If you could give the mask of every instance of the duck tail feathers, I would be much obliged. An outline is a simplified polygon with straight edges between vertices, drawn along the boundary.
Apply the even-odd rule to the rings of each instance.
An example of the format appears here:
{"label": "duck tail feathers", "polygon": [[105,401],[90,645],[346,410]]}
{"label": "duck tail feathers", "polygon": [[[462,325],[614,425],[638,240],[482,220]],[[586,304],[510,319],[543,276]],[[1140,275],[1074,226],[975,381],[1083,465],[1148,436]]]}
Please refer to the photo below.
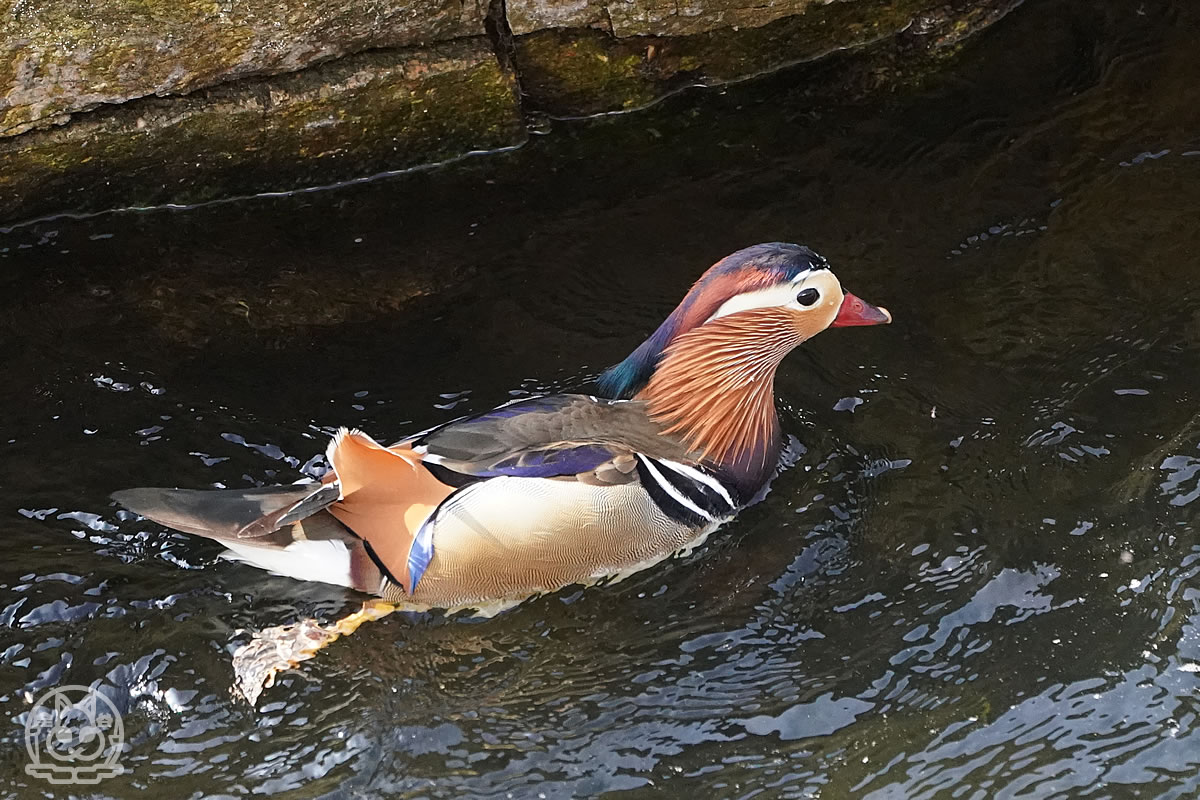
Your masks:
{"label": "duck tail feathers", "polygon": [[222,541],[261,538],[323,510],[339,498],[341,490],[336,482],[243,489],[196,490],[160,488],[137,488],[115,492],[111,497],[123,507],[169,528]]}

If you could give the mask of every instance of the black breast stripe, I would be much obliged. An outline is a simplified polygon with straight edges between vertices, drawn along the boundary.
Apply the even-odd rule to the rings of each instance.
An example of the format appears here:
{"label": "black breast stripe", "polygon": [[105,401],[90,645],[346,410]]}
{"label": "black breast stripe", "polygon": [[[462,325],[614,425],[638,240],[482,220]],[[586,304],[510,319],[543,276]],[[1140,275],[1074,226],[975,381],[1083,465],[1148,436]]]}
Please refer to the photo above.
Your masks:
{"label": "black breast stripe", "polygon": [[673,519],[691,527],[705,527],[715,522],[717,518],[705,509],[704,505],[698,504],[686,493],[679,490],[660,466],[654,460],[640,454],[636,456],[638,474],[641,485],[663,512]]}
{"label": "black breast stripe", "polygon": [[671,462],[655,459],[654,463],[662,475],[682,494],[710,515],[716,518],[732,516],[739,508],[731,502],[734,494],[729,488],[720,483],[716,477],[706,473],[700,473],[703,477],[725,490],[724,495],[713,485],[674,468]]}

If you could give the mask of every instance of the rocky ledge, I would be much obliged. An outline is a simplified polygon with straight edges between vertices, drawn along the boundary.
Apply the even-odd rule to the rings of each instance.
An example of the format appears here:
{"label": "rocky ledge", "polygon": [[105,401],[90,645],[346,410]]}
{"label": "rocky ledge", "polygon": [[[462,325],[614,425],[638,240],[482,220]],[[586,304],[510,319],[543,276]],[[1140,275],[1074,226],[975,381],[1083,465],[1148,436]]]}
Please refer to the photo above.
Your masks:
{"label": "rocky ledge", "polygon": [[728,83],[843,50],[899,40],[913,57],[952,50],[963,38],[999,19],[1021,0],[755,0],[490,0],[91,0],[11,0],[0,17],[0,225],[37,214],[173,202],[196,202],[234,194],[295,188],[446,160],[470,152],[521,144],[533,115],[574,116],[637,109],[685,86]]}

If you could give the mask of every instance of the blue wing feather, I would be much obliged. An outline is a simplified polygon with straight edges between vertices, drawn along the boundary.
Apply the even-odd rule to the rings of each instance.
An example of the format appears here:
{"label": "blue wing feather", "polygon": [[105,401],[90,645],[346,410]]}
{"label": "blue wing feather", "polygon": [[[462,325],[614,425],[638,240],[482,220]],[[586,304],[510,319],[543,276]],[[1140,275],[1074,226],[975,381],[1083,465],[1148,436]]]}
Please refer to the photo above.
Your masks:
{"label": "blue wing feather", "polygon": [[523,453],[519,456],[496,463],[479,474],[486,477],[501,476],[524,477],[553,477],[575,475],[590,471],[613,458],[614,452],[604,445],[590,444],[566,445],[550,449]]}
{"label": "blue wing feather", "polygon": [[475,416],[454,421],[409,440],[414,445],[426,447],[432,463],[474,478],[501,477],[555,477],[576,475],[594,470],[622,450],[595,440],[589,433],[576,428],[573,415],[583,408],[591,410],[598,406],[607,406],[611,402],[577,395],[550,395],[517,401]]}

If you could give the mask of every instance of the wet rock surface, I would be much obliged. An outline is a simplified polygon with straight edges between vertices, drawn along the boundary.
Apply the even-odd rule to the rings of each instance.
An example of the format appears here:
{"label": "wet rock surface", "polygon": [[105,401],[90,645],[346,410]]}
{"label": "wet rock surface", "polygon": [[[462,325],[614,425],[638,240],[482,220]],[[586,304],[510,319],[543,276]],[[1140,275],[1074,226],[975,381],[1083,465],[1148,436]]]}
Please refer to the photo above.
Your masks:
{"label": "wet rock surface", "polygon": [[[958,9],[924,2],[883,2],[864,0],[860,2],[813,3],[806,13],[778,18],[757,26],[735,25],[688,35],[615,36],[597,27],[543,30],[517,37],[515,46],[522,88],[528,105],[557,116],[573,116],[637,109],[684,87],[724,85],[847,50],[855,50],[896,39],[894,51],[912,60],[958,45],[962,38],[991,24],[1017,5],[1015,0],[979,3]],[[644,30],[673,29],[671,25],[646,25]]]}
{"label": "wet rock surface", "polygon": [[486,40],[478,37],[430,48],[372,52],[261,82],[234,84],[178,98],[155,98],[86,115],[69,126],[0,141],[0,213],[51,213],[60,209],[197,202],[263,190],[286,176],[289,185],[316,185],[448,159],[473,150],[488,150],[515,144],[525,136],[511,73],[500,69]]}
{"label": "wet rock surface", "polygon": [[18,134],[36,127],[65,121],[68,114],[150,95],[177,95],[236,79],[295,71],[333,58],[377,48],[395,48],[483,35],[486,6],[477,0],[322,0],[318,3],[283,0],[139,0],[51,0],[37,3],[16,0],[0,20],[5,34],[0,37],[0,136]]}
{"label": "wet rock surface", "polygon": [[830,0],[785,0],[768,4],[747,2],[743,0],[689,0],[683,3],[659,0],[601,2],[591,0],[508,0],[507,9],[509,22],[515,34],[525,34],[550,28],[577,27],[600,27],[616,37],[655,35],[689,35],[724,28],[757,27],[783,17],[803,13],[811,7],[830,4]]}
{"label": "wet rock surface", "polygon": [[[791,0],[759,6],[725,0],[689,3],[528,0],[414,3],[410,0],[291,2],[287,0],[209,1],[103,0],[87,5],[56,0],[38,4],[17,0],[0,13],[0,225],[41,214],[167,203],[192,203],[237,194],[289,190],[437,162],[467,153],[519,145],[536,115],[573,116],[638,109],[687,86],[726,84],[841,51],[892,43],[887,59],[921,60],[992,24],[1020,0],[840,0]],[[894,71],[886,68],[867,84],[887,85]]]}

